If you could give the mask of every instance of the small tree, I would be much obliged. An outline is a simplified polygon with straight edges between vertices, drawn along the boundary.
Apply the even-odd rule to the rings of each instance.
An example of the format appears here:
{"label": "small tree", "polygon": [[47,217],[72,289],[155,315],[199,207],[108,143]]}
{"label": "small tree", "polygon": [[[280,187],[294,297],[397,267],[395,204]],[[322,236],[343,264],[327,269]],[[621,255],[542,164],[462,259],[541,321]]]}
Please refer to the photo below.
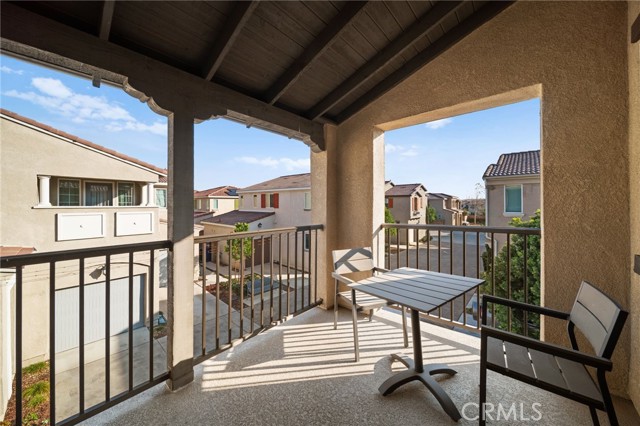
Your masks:
{"label": "small tree", "polygon": [[434,223],[437,219],[437,214],[435,208],[428,206],[427,205],[425,215],[426,213],[426,223],[429,224]]}
{"label": "small tree", "polygon": [[[495,277],[495,295],[501,297],[509,297],[507,266],[509,262],[511,291],[511,299],[536,305],[540,305],[540,235],[529,235],[526,239],[526,266],[524,261],[525,241],[524,235],[512,235],[510,246],[510,263],[506,244],[495,257],[495,270],[492,274],[492,263],[493,249],[489,245],[483,256],[485,271],[483,277],[486,282],[481,290],[485,294],[492,294],[494,286],[493,277]],[[511,330],[516,333],[523,334],[526,326],[529,336],[539,338],[539,315],[530,313],[526,319],[523,311],[514,309],[512,313]],[[510,225],[516,227],[540,228],[540,210],[537,210],[534,216],[526,222],[518,218],[511,219]],[[495,312],[496,326],[503,329],[507,329],[508,321],[508,309],[504,307],[496,307]],[[526,288],[524,278],[526,273]]]}
{"label": "small tree", "polygon": [[[252,241],[252,238],[249,237],[241,239],[235,239],[231,240],[231,258],[237,261],[241,261],[241,244],[245,259],[251,259],[253,253],[251,241]],[[239,222],[235,224],[234,233],[245,232],[249,231],[249,225],[243,222]],[[225,252],[229,252],[229,245],[225,243]]]}
{"label": "small tree", "polygon": [[[393,224],[397,223],[396,222],[389,208],[385,206],[385,223]],[[397,234],[397,228],[390,228],[388,233],[392,236],[396,236]]]}

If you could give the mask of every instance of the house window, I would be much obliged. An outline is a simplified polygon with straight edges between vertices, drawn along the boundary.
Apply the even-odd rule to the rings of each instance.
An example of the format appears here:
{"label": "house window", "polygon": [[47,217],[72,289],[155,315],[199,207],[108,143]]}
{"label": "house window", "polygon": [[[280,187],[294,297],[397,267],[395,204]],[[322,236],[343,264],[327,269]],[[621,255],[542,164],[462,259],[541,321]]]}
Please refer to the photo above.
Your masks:
{"label": "house window", "polygon": [[166,208],[167,206],[167,190],[165,189],[157,189],[155,190],[156,196],[156,205],[159,207]]}
{"label": "house window", "polygon": [[304,237],[304,249],[305,251],[309,251],[310,250],[311,242],[311,233],[307,234],[305,232]]}
{"label": "house window", "polygon": [[277,193],[270,193],[266,194],[261,194],[261,208],[279,208],[279,194]]}
{"label": "house window", "polygon": [[420,207],[419,204],[419,198],[415,197],[412,200],[413,207],[413,211],[418,211]]}
{"label": "house window", "polygon": [[258,207],[258,196],[259,195],[255,194],[253,196],[253,207],[256,208]]}
{"label": "house window", "polygon": [[522,213],[523,210],[522,205],[522,185],[514,185],[512,186],[505,186],[505,213]]}
{"label": "house window", "polygon": [[58,206],[80,206],[80,182],[77,180],[59,180],[58,185]]}
{"label": "house window", "polygon": [[113,197],[112,192],[112,185],[109,183],[103,183],[87,182],[85,185],[85,206],[111,206]]}
{"label": "house window", "polygon": [[218,199],[214,199],[212,200],[211,201],[213,210],[214,209],[218,209]]}
{"label": "house window", "polygon": [[309,192],[305,192],[304,195],[304,210],[311,210],[311,193]]}
{"label": "house window", "polygon": [[134,195],[135,189],[133,183],[118,183],[118,206],[134,206]]}

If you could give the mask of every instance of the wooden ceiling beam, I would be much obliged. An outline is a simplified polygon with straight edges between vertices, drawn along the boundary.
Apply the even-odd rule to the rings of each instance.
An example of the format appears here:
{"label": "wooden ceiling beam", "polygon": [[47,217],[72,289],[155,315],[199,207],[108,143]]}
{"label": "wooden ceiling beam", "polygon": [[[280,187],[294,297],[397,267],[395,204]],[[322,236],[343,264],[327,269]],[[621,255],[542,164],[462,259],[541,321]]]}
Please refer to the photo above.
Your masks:
{"label": "wooden ceiling beam", "polygon": [[293,85],[314,60],[324,53],[339,37],[347,26],[359,15],[368,2],[364,1],[352,1],[346,3],[332,22],[328,24],[325,28],[304,51],[276,81],[265,93],[263,99],[268,103],[272,105]]}
{"label": "wooden ceiling beam", "polygon": [[100,25],[98,37],[103,40],[108,40],[109,38],[113,17],[115,5],[115,0],[104,0],[101,15]]}
{"label": "wooden ceiling beam", "polygon": [[82,31],[72,28],[11,3],[2,5],[0,49],[5,52],[35,61],[46,63],[89,76],[100,76],[103,80],[122,84],[127,92],[146,102],[156,111],[160,110],[167,111],[184,110],[191,111],[196,120],[206,120],[213,117],[248,117],[254,126],[304,141],[315,153],[324,150],[324,125],[310,120],[212,82],[206,82],[200,77]]}
{"label": "wooden ceiling beam", "polygon": [[516,1],[490,1],[484,5],[476,12],[450,31],[445,34],[409,61],[401,68],[397,70],[343,110],[335,118],[338,123],[343,122],[396,86],[442,54],[487,22],[512,5]]}
{"label": "wooden ceiling beam", "polygon": [[410,47],[419,39],[425,36],[428,31],[437,25],[460,5],[462,1],[442,1],[437,3],[417,21],[385,47],[328,95],[304,114],[312,120],[317,119],[363,84],[384,67]]}
{"label": "wooden ceiling beam", "polygon": [[212,50],[212,53],[207,65],[203,71],[203,76],[207,81],[211,81],[246,23],[255,9],[259,6],[259,1],[242,1],[237,2],[216,40]]}

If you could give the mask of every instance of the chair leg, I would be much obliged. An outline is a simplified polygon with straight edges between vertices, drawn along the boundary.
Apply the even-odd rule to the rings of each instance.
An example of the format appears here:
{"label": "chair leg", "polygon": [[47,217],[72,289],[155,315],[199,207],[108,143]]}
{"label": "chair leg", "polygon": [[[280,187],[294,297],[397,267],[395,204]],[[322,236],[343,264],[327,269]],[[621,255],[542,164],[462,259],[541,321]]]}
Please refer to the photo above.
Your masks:
{"label": "chair leg", "polygon": [[406,314],[406,310],[404,306],[402,306],[402,319],[403,329],[404,347],[407,348],[408,346],[408,336],[407,327]]}
{"label": "chair leg", "polygon": [[600,426],[598,416],[595,408],[590,406],[589,408],[592,420],[594,426]]}
{"label": "chair leg", "polygon": [[359,362],[359,344],[358,340],[357,319],[357,306],[354,304],[352,304],[352,312],[353,326],[354,342],[355,358],[355,362]]}
{"label": "chair leg", "polygon": [[604,406],[606,412],[611,426],[619,426],[612,399],[606,382],[605,371],[599,369],[597,375],[600,389],[601,389]]}

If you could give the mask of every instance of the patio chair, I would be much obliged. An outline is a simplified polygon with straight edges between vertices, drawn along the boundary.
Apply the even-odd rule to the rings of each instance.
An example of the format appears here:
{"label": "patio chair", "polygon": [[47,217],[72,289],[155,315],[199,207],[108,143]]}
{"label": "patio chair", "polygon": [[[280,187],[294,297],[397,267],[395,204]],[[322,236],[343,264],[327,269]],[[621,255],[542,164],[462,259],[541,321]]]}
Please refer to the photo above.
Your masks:
{"label": "patio chair", "polygon": [[[579,290],[571,312],[567,313],[543,307],[530,305],[489,295],[483,296],[482,313],[480,377],[480,408],[486,401],[486,369],[491,370],[589,406],[591,417],[594,425],[599,425],[596,409],[606,411],[611,425],[619,425],[606,380],[605,374],[613,368],[611,357],[628,315],[616,302],[584,280]],[[568,333],[571,343],[572,349],[533,339],[497,329],[486,325],[488,303],[493,303],[516,309],[540,314],[568,321]],[[595,356],[579,349],[575,334],[575,327],[580,330],[592,346]],[[596,370],[597,385],[589,373],[590,369]],[[484,425],[485,421],[481,412],[479,425]]]}
{"label": "patio chair", "polygon": [[[353,283],[353,280],[344,276],[345,274],[349,274],[357,272],[372,272],[373,274],[387,272],[388,270],[374,266],[373,257],[371,249],[367,247],[333,251],[334,272],[332,274],[335,281],[334,324],[334,329],[337,329],[338,309],[338,301],[342,299],[346,301],[351,307],[352,311],[355,357],[355,361],[359,362],[359,350],[357,320],[357,314],[361,311],[369,311],[369,321],[372,320],[373,310],[393,304],[379,298],[354,290],[340,291],[340,283],[347,284]],[[402,306],[402,319],[403,327],[404,347],[408,347],[408,340],[406,322],[405,308]]]}

